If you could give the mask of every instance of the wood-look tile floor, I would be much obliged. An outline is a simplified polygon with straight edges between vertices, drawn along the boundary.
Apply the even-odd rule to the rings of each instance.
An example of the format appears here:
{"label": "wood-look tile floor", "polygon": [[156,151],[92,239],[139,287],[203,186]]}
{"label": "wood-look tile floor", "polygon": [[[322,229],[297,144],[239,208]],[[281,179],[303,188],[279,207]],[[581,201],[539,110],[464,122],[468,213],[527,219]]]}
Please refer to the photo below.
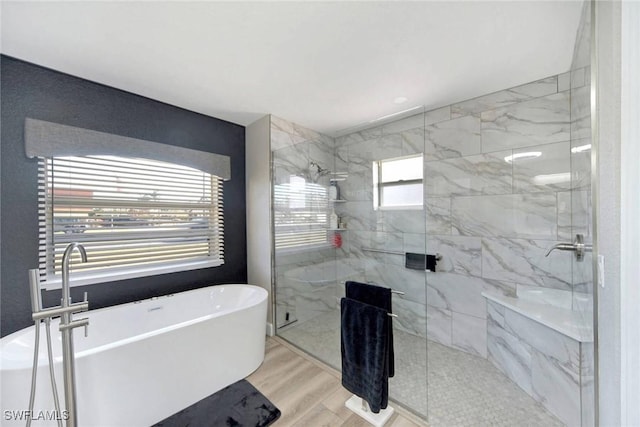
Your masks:
{"label": "wood-look tile floor", "polygon": [[[312,359],[278,338],[268,338],[264,363],[246,379],[280,409],[282,415],[272,426],[277,427],[294,426],[299,427],[340,426],[351,427],[372,425],[345,407],[345,401],[352,395],[341,386],[340,373]],[[411,414],[400,414],[397,410],[386,425],[392,427],[410,427],[427,426],[416,419],[412,420]]]}

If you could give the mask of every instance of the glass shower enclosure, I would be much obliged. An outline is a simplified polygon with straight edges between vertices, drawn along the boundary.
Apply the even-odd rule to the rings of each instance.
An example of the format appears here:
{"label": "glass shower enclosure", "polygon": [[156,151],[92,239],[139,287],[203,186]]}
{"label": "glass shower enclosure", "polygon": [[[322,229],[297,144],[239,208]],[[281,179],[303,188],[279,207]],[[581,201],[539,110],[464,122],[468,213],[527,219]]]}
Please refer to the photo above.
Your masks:
{"label": "glass shower enclosure", "polygon": [[[401,117],[331,137],[272,115],[271,134],[276,334],[336,369],[340,369],[340,301],[347,279],[370,283],[398,290],[393,299],[396,375],[389,380],[391,404],[406,409],[433,426],[460,425],[594,425],[593,306],[592,258],[588,250],[580,261],[574,251],[548,251],[559,244],[567,249],[580,234],[587,250],[594,234],[591,226],[590,3],[585,2],[570,71],[436,109],[416,109]],[[411,256],[437,256],[435,272],[411,265]]]}

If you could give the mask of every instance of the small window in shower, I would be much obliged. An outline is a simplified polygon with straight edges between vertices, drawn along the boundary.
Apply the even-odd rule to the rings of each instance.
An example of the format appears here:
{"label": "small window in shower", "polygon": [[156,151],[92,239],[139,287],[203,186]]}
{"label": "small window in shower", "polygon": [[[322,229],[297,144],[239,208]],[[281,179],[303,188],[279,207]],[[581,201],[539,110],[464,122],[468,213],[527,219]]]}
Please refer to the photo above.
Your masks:
{"label": "small window in shower", "polygon": [[420,208],[423,204],[423,156],[421,155],[380,160],[373,162],[373,197],[374,209],[385,208],[391,209]]}

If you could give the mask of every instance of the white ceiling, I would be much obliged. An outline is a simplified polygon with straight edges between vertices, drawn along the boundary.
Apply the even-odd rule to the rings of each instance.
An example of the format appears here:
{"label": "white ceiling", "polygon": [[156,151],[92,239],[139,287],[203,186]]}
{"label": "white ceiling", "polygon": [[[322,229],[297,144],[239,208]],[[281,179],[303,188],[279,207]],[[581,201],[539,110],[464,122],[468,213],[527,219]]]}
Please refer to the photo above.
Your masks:
{"label": "white ceiling", "polygon": [[[245,126],[268,112],[328,134],[421,104],[431,109],[569,70],[582,3],[578,1],[493,1],[435,2],[154,2],[50,2],[3,1],[1,12],[1,50],[4,54]],[[392,102],[399,95],[409,99],[400,106]]]}

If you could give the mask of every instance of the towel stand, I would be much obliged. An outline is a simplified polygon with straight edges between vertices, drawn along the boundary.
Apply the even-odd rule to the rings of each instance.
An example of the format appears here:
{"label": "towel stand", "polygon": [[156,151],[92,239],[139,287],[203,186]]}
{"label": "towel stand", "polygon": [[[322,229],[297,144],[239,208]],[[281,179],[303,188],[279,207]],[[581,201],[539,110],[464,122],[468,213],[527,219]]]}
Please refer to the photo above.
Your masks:
{"label": "towel stand", "polygon": [[[345,402],[345,406],[359,416],[367,421],[375,427],[383,427],[389,420],[395,411],[389,404],[385,409],[381,409],[378,413],[373,413],[365,399],[354,394]],[[398,295],[405,295],[405,292],[390,289],[390,293]],[[398,318],[399,316],[393,313],[387,312],[387,316],[393,318]],[[385,252],[387,251],[373,250],[371,252]],[[370,282],[367,284],[376,286],[378,286]],[[386,252],[390,254],[394,252]],[[363,250],[367,250],[364,247]]]}
{"label": "towel stand", "polygon": [[346,407],[376,427],[383,427],[391,417],[395,411],[394,408],[389,405],[386,409],[381,409],[378,414],[371,412],[368,403],[363,399],[353,394],[345,403]]}

